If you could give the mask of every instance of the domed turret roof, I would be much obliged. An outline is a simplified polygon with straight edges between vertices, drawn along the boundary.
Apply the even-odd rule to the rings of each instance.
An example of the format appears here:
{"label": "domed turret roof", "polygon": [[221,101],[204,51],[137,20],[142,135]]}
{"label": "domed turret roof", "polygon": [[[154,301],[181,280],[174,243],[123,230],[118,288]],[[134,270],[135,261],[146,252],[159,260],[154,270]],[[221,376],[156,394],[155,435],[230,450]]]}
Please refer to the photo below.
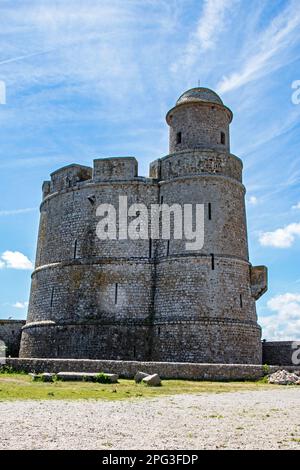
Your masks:
{"label": "domed turret roof", "polygon": [[207,102],[216,103],[222,105],[223,105],[223,103],[221,99],[215,92],[210,89],[202,87],[196,87],[198,88],[193,88],[188,90],[182,94],[179,98],[176,103],[176,105],[183,103],[190,102]]}

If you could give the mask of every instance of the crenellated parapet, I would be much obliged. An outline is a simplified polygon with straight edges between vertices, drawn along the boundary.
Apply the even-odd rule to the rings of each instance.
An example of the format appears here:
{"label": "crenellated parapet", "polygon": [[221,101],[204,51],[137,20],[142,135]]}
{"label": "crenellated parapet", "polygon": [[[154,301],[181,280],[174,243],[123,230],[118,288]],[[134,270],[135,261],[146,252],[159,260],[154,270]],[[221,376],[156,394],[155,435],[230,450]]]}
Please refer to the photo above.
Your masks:
{"label": "crenellated parapet", "polygon": [[94,160],[93,177],[93,181],[108,181],[129,180],[138,177],[138,164],[137,160],[133,157],[119,157],[117,158],[110,158],[96,159]]}
{"label": "crenellated parapet", "polygon": [[70,164],[59,169],[51,173],[51,181],[45,181],[43,184],[43,193],[44,197],[48,196],[49,194],[61,191],[67,189],[71,188],[87,180],[91,180],[92,176],[92,168],[85,166],[77,164]]}
{"label": "crenellated parapet", "polygon": [[[93,168],[87,166],[76,164],[72,164],[62,167],[51,174],[51,181],[44,181],[42,186],[43,200],[48,196],[58,192],[73,190],[77,187],[81,187],[86,183],[91,184],[95,183],[108,182],[127,181],[136,179],[138,176],[138,161],[133,157],[115,157],[111,158],[107,158],[95,159],[94,162]],[[146,178],[140,178],[141,180]]]}

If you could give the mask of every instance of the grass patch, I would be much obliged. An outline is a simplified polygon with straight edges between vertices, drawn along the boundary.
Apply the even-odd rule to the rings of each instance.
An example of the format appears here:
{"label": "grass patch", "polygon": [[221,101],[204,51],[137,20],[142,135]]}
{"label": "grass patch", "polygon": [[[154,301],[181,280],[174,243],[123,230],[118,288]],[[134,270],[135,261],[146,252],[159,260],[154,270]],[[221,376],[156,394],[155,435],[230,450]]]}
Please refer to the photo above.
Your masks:
{"label": "grass patch", "polygon": [[166,395],[185,394],[218,393],[239,391],[258,390],[277,388],[278,386],[267,385],[260,382],[219,382],[176,380],[163,380],[163,385],[160,387],[150,387],[143,384],[137,384],[132,380],[120,379],[118,384],[107,384],[87,382],[71,382],[55,381],[51,383],[38,381],[34,383],[27,374],[21,373],[0,373],[0,401],[11,400],[49,400],[54,399],[58,400],[63,399],[71,400],[84,399],[106,399],[110,400],[135,399],[157,397]]}

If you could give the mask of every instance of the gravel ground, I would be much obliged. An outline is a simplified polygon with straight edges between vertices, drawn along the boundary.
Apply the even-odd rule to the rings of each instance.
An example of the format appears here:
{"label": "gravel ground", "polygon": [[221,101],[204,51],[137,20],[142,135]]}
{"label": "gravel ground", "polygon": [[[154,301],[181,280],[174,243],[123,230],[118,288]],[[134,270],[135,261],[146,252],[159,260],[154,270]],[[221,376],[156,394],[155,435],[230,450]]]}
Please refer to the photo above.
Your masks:
{"label": "gravel ground", "polygon": [[151,399],[116,401],[28,401],[0,402],[0,449],[167,449],[300,449],[300,388],[284,387],[277,390],[239,392],[215,394],[181,395]]}

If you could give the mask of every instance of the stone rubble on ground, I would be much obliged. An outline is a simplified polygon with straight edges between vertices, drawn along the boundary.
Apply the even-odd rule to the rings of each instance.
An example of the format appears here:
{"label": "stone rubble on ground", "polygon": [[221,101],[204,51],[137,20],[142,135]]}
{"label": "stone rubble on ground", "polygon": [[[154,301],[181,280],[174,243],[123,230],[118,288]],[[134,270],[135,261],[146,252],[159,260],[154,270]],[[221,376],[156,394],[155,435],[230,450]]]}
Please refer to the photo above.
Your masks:
{"label": "stone rubble on ground", "polygon": [[285,371],[287,370],[279,370],[269,376],[268,381],[271,384],[285,385],[289,385],[293,384],[300,385],[300,377],[296,373]]}
{"label": "stone rubble on ground", "polygon": [[[31,373],[27,374],[32,378],[33,381],[41,380],[45,382],[53,382],[54,375],[58,380],[69,381],[95,381],[100,372],[89,373],[87,372],[58,372],[57,374],[49,373],[35,374],[37,373]],[[161,380],[159,374],[150,374],[143,372],[139,371],[135,374],[134,379],[137,384],[142,382],[149,386],[157,386],[161,385]],[[107,373],[103,373],[110,383],[117,383],[119,376],[116,374]]]}

